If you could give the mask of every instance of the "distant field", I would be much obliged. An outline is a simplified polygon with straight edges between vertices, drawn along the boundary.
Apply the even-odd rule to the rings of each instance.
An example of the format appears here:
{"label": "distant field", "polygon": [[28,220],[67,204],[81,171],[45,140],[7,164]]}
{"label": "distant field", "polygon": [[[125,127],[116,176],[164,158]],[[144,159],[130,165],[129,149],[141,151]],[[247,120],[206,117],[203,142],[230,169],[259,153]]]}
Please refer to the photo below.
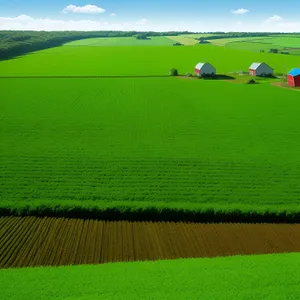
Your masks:
{"label": "distant field", "polygon": [[[275,48],[281,51],[285,51],[290,52],[290,54],[300,54],[300,38],[291,36],[271,36],[273,37],[245,38],[237,38],[210,40],[211,43],[220,46],[225,46],[232,49],[241,50],[246,50],[259,52],[261,50],[268,51],[272,48]],[[289,48],[286,51],[285,48]]]}
{"label": "distant field", "polygon": [[168,37],[168,38],[176,42],[179,42],[184,45],[188,45],[189,46],[194,45],[198,43],[198,41],[192,38],[184,36],[172,36]]}
{"label": "distant field", "polygon": [[258,52],[261,50],[265,50],[263,51],[268,52],[271,48],[275,48],[279,50],[280,51],[289,52],[290,55],[299,55],[300,53],[300,47],[298,48],[294,48],[282,47],[281,45],[277,44],[271,44],[256,42],[232,42],[225,45],[225,46],[232,49],[241,50],[246,50],[251,51]]}
{"label": "distant field", "polygon": [[182,36],[186,37],[191,38],[193,39],[202,37],[206,37],[211,36],[216,34],[207,34],[201,33],[199,34],[186,34]]}
{"label": "distant field", "polygon": [[129,47],[121,46],[117,47],[109,46],[105,47],[75,46],[64,46],[37,52],[21,57],[10,60],[0,62],[0,76],[29,75],[60,75],[73,76],[108,75],[112,76],[141,75],[169,75],[169,68],[177,68],[182,75],[188,72],[194,73],[194,67],[200,61],[208,61],[215,65],[218,73],[236,72],[242,70],[247,71],[252,62],[257,61],[263,61],[271,65],[275,70],[275,72],[284,72],[286,66],[287,70],[291,69],[299,65],[299,60],[297,56],[277,55],[266,53],[258,53],[246,51],[240,51],[223,47],[216,47],[212,45],[197,45],[193,47],[150,46],[141,48],[133,46]]}
{"label": "distant field", "polygon": [[299,268],[300,260],[300,254],[296,253],[288,254],[251,256],[241,256],[207,259],[190,259],[170,260],[154,262],[126,263],[117,263],[101,265],[16,269],[0,270],[0,281],[1,295],[5,300],[66,299],[98,300],[103,299],[125,299],[136,300],[143,299],[147,300],[200,299],[208,300],[237,299],[298,299],[300,292],[299,282],[300,278]]}
{"label": "distant field", "polygon": [[150,37],[149,40],[139,40],[133,37],[122,37],[120,38],[93,38],[74,41],[69,43],[65,44],[65,46],[169,46],[167,45],[172,46],[174,42],[173,42],[169,39],[166,37]]}
{"label": "distant field", "polygon": [[1,79],[2,92],[0,115],[1,162],[0,177],[1,207],[8,207],[12,210],[45,206],[51,209],[60,209],[60,205],[73,205],[77,207],[96,207],[100,209],[114,207],[120,210],[126,207],[144,208],[153,207],[198,210],[211,208],[228,211],[238,208],[244,210],[286,209],[295,211],[299,202],[300,158],[300,140],[298,136],[300,104],[297,91],[277,88],[266,83],[253,86],[241,84],[173,78],[151,79]]}
{"label": "distant field", "polygon": [[245,42],[258,41],[262,39],[266,39],[266,37],[243,37],[239,38],[232,38],[214,39],[208,41],[213,45],[222,46],[226,45],[230,43],[241,42]]}

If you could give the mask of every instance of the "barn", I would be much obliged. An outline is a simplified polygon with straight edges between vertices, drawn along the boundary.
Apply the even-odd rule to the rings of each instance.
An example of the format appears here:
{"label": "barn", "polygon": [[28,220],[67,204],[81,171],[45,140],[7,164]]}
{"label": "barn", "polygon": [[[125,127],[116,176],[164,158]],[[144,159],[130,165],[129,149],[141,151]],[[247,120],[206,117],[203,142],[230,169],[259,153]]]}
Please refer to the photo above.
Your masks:
{"label": "barn", "polygon": [[254,76],[268,76],[273,75],[273,69],[265,63],[259,63],[253,62],[249,69],[249,75]]}
{"label": "barn", "polygon": [[215,75],[216,74],[216,70],[211,64],[207,63],[200,63],[200,62],[196,65],[195,69],[195,73],[199,76],[211,75]]}
{"label": "barn", "polygon": [[300,87],[300,68],[295,68],[289,72],[288,75],[288,85],[294,87]]}

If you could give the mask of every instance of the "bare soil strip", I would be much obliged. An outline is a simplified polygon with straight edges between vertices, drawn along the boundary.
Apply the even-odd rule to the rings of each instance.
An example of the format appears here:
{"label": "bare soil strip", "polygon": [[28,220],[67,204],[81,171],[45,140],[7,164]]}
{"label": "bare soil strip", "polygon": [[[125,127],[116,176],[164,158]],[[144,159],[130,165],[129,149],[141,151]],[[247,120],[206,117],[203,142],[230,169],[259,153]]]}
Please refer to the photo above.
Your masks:
{"label": "bare soil strip", "polygon": [[298,87],[292,87],[287,84],[288,83],[278,82],[274,82],[270,84],[277,87],[279,87],[284,88],[297,91],[300,91],[300,88]]}
{"label": "bare soil strip", "polygon": [[143,222],[87,220],[46,217],[42,218],[34,217],[0,217],[0,268],[71,265],[82,264],[99,264],[109,262],[134,261],[185,258],[209,257],[239,255],[296,252],[300,252],[300,224],[252,224],[230,223],[206,224],[177,222]]}

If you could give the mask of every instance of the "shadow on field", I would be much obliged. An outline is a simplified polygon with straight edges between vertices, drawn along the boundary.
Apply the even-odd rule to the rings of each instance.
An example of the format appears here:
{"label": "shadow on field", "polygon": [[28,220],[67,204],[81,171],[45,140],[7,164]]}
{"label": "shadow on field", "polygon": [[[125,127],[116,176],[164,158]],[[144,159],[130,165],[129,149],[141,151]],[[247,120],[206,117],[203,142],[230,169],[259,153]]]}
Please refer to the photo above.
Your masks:
{"label": "shadow on field", "polygon": [[85,219],[91,219],[113,221],[127,220],[128,221],[161,221],[184,222],[217,223],[300,223],[300,213],[297,211],[293,212],[285,211],[249,211],[233,210],[223,211],[211,209],[196,211],[180,209],[162,208],[148,207],[150,208],[129,208],[113,207],[109,208],[93,207],[84,207],[78,206],[66,207],[62,206],[58,207],[53,207],[44,205],[33,207],[25,205],[17,208],[0,207],[0,216],[27,216],[50,217],[78,218]]}
{"label": "shadow on field", "polygon": [[[4,57],[0,57],[0,63],[1,61],[12,60],[16,60],[26,56],[30,56],[38,54],[37,53],[37,51],[32,51],[34,52],[23,53],[12,55],[11,55]],[[39,51],[45,50],[47,49],[43,49]]]}
{"label": "shadow on field", "polygon": [[235,77],[224,74],[215,74],[217,75],[209,76],[205,76],[201,77],[201,79],[208,80],[233,80],[237,79]]}

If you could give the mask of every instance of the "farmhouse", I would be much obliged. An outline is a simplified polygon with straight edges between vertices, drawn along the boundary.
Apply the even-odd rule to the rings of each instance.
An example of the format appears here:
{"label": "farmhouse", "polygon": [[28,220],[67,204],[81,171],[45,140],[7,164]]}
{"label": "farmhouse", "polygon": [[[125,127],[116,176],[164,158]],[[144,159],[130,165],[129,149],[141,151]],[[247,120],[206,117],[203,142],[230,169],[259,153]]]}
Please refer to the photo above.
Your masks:
{"label": "farmhouse", "polygon": [[216,70],[211,64],[207,63],[200,63],[200,62],[196,65],[195,69],[195,73],[199,76],[208,75],[214,75],[216,74]]}
{"label": "farmhouse", "polygon": [[254,76],[268,76],[273,75],[273,69],[265,63],[259,63],[253,62],[249,69],[249,75]]}
{"label": "farmhouse", "polygon": [[288,75],[288,85],[294,87],[300,87],[300,68],[295,68],[289,72]]}

